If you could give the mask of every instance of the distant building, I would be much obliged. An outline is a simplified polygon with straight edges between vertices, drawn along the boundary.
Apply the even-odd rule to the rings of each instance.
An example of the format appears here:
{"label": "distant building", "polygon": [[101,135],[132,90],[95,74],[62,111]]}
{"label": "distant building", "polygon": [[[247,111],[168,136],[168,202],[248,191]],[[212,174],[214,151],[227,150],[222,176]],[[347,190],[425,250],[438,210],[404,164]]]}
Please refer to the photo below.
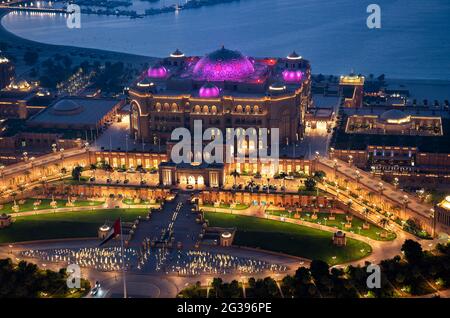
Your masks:
{"label": "distant building", "polygon": [[233,240],[234,236],[234,232],[232,233],[227,231],[220,233],[220,246],[224,247],[228,247],[232,245]]}
{"label": "distant building", "polygon": [[13,80],[15,75],[15,68],[13,63],[8,59],[7,58],[0,55],[0,90],[4,88],[10,84]]}
{"label": "distant building", "polygon": [[443,112],[438,113],[431,111],[419,111],[412,107],[403,107],[402,111],[398,109],[385,110],[385,107],[367,109],[360,109],[359,111],[343,110],[336,130],[331,140],[331,155],[346,161],[350,161],[360,168],[393,177],[404,178],[421,182],[422,178],[430,178],[440,182],[450,182],[450,159],[450,117]]}
{"label": "distant building", "polygon": [[4,118],[26,119],[32,115],[35,114],[44,109],[55,99],[50,93],[39,87],[37,82],[30,83],[25,80],[22,80],[17,82],[12,82],[0,91],[0,116]]}
{"label": "distant building", "polygon": [[333,244],[337,246],[345,246],[346,244],[346,235],[344,232],[340,231],[336,231],[333,235]]}
{"label": "distant building", "polygon": [[438,231],[439,232],[441,231],[445,233],[450,233],[450,196],[447,196],[444,200],[437,205],[435,209],[435,223],[439,226]]}
{"label": "distant building", "polygon": [[443,134],[442,121],[440,116],[421,116],[413,114],[409,114],[397,109],[391,109],[379,115],[353,115],[348,117],[345,129],[346,133],[363,134],[392,135],[423,136],[442,136]]}
{"label": "distant building", "polygon": [[363,103],[364,91],[364,85],[365,79],[363,76],[359,76],[354,74],[343,76],[340,77],[340,94],[343,98],[344,107],[351,108],[358,108],[362,107]]}
{"label": "distant building", "polygon": [[11,216],[4,213],[0,215],[0,229],[5,228],[10,226],[12,222],[12,220]]}
{"label": "distant building", "polygon": [[92,131],[98,134],[107,123],[112,122],[117,112],[124,104],[122,100],[103,98],[69,97],[64,97],[56,101],[47,108],[29,119],[27,122],[27,127],[38,128],[44,130],[75,130],[88,132]]}

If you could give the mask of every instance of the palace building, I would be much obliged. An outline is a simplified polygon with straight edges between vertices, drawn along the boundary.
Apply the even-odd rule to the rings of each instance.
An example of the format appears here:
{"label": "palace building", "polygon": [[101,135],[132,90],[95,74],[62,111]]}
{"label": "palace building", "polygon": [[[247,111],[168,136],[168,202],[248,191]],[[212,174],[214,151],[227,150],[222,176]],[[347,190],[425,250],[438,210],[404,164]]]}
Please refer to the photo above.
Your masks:
{"label": "palace building", "polygon": [[131,102],[131,133],[135,139],[156,144],[164,144],[171,139],[171,132],[177,127],[186,127],[192,131],[194,120],[201,120],[203,129],[218,128],[222,133],[227,128],[256,128],[279,129],[280,143],[287,144],[300,140],[304,132],[304,122],[305,112],[310,103],[310,63],[294,52],[285,58],[256,58],[244,56],[240,52],[222,48],[202,57],[194,56],[186,56],[178,50],[149,68],[145,75],[128,91]]}

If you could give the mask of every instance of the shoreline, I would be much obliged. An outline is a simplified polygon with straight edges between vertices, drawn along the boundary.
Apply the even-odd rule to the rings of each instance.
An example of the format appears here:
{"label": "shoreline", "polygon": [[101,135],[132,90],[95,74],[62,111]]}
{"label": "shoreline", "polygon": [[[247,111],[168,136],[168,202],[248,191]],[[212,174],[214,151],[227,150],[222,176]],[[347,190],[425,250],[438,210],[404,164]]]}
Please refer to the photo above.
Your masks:
{"label": "shoreline", "polygon": [[[121,61],[124,63],[149,63],[160,58],[133,54],[122,52],[112,51],[99,49],[65,45],[49,44],[23,38],[13,33],[5,28],[2,22],[3,18],[9,13],[10,10],[0,9],[0,42],[4,42],[9,46],[14,47],[16,52],[18,47],[21,48],[17,50],[24,52],[28,49],[39,51],[43,54],[45,53],[50,55],[59,54],[69,54],[75,56],[82,57],[80,59],[91,60],[95,58],[100,59],[104,62],[107,60],[110,61]],[[23,61],[19,63],[20,55],[14,54],[18,61],[15,62],[16,66],[24,66]],[[8,55],[12,50],[8,49],[4,51]],[[34,66],[26,66],[31,68]],[[21,74],[15,74],[19,76]]]}
{"label": "shoreline", "polygon": [[[121,61],[125,63],[150,63],[165,57],[150,56],[134,54],[124,52],[76,46],[54,44],[50,44],[27,39],[19,36],[8,30],[2,23],[3,17],[9,13],[10,10],[0,9],[0,41],[16,47],[21,47],[23,52],[27,49],[31,49],[49,53],[53,55],[58,53],[62,54],[89,55],[84,57],[84,59],[95,59],[91,55],[95,55],[103,61],[107,60],[114,61]],[[411,84],[434,85],[450,85],[450,79],[405,78],[393,78],[388,75],[390,74],[385,74],[387,82],[398,84],[399,83],[403,84],[407,83]],[[321,73],[326,76],[332,75],[336,77],[340,75],[333,74]],[[313,73],[313,75],[317,75],[320,73]],[[9,50],[6,50],[6,54],[8,54]],[[106,58],[102,58],[102,56],[106,56]],[[366,78],[369,74],[365,74]]]}

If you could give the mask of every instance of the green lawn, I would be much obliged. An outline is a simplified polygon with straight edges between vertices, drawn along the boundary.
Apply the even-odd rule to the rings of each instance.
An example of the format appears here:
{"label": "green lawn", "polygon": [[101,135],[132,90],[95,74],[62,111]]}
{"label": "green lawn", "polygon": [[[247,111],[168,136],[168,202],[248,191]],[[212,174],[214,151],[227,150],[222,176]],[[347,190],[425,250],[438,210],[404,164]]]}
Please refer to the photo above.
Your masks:
{"label": "green lawn", "polygon": [[[314,214],[311,212],[300,212],[300,218],[304,221],[320,224],[336,228],[342,230],[365,236],[375,240],[386,241],[393,240],[396,238],[396,234],[392,232],[388,232],[388,236],[384,238],[379,235],[384,231],[381,227],[370,223],[370,228],[366,230],[362,228],[363,226],[364,220],[360,218],[353,215],[352,226],[351,228],[343,228],[343,223],[347,223],[346,219],[345,214],[332,214],[335,216],[335,220],[329,220],[330,213],[316,213],[318,218],[314,220],[311,216]],[[271,215],[278,215],[282,216],[289,217],[289,213],[282,211],[276,211],[272,210],[268,212]],[[291,217],[293,218],[295,213],[291,213]],[[326,222],[324,218],[327,218]]]}
{"label": "green lawn", "polygon": [[[248,205],[239,203],[238,205],[237,203],[233,209],[236,210],[244,210],[248,208],[249,207]],[[219,208],[218,206],[217,208],[228,209],[230,209],[230,204],[220,204]],[[214,208],[214,205],[212,204],[205,204],[200,207],[203,207]]]}
{"label": "green lawn", "polygon": [[[52,209],[50,205],[51,199],[41,199],[30,198],[25,200],[25,204],[19,204],[20,199],[15,201],[19,206],[19,212],[34,211],[34,201],[41,200],[41,205],[37,206],[36,210]],[[75,201],[74,204],[75,207],[86,206],[97,206],[102,204],[102,201],[93,201],[81,200],[79,201]],[[0,213],[15,213],[12,208],[14,201],[3,204],[3,208],[0,209]],[[68,200],[55,200],[57,203],[57,208],[61,208],[66,207]]]}
{"label": "green lawn", "polygon": [[122,201],[124,204],[131,205],[137,205],[150,204],[150,201],[146,200],[142,200],[138,203],[134,202],[134,200],[132,199],[125,199]]}
{"label": "green lawn", "polygon": [[311,259],[320,259],[332,265],[346,262],[358,259],[368,255],[371,251],[370,245],[360,241],[348,238],[346,247],[337,247],[332,244],[332,233],[294,224],[275,221],[253,217],[220,213],[206,212],[205,216],[209,221],[209,226],[224,227],[236,227],[237,231],[234,242],[235,245],[245,246],[263,249]]}
{"label": "green lawn", "polygon": [[105,209],[103,210],[54,213],[47,214],[16,217],[14,223],[9,227],[4,229],[0,229],[0,243],[4,243],[25,241],[51,239],[84,237],[92,237],[97,236],[98,227],[102,225],[107,220],[112,222],[120,216],[123,221],[133,221],[138,215],[145,216],[147,209]]}

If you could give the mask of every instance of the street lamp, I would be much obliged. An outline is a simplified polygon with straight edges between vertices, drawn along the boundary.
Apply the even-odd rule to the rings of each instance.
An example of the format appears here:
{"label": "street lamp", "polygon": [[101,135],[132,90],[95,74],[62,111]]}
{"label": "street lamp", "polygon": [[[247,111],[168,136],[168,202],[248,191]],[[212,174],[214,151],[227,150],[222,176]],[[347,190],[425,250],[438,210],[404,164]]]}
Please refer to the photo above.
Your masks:
{"label": "street lamp", "polygon": [[436,209],[432,208],[430,210],[430,216],[432,224],[432,237],[436,236],[435,235],[436,219],[435,214],[435,210]]}
{"label": "street lamp", "polygon": [[397,188],[399,184],[399,180],[396,176],[393,181],[393,184],[395,188]]}

